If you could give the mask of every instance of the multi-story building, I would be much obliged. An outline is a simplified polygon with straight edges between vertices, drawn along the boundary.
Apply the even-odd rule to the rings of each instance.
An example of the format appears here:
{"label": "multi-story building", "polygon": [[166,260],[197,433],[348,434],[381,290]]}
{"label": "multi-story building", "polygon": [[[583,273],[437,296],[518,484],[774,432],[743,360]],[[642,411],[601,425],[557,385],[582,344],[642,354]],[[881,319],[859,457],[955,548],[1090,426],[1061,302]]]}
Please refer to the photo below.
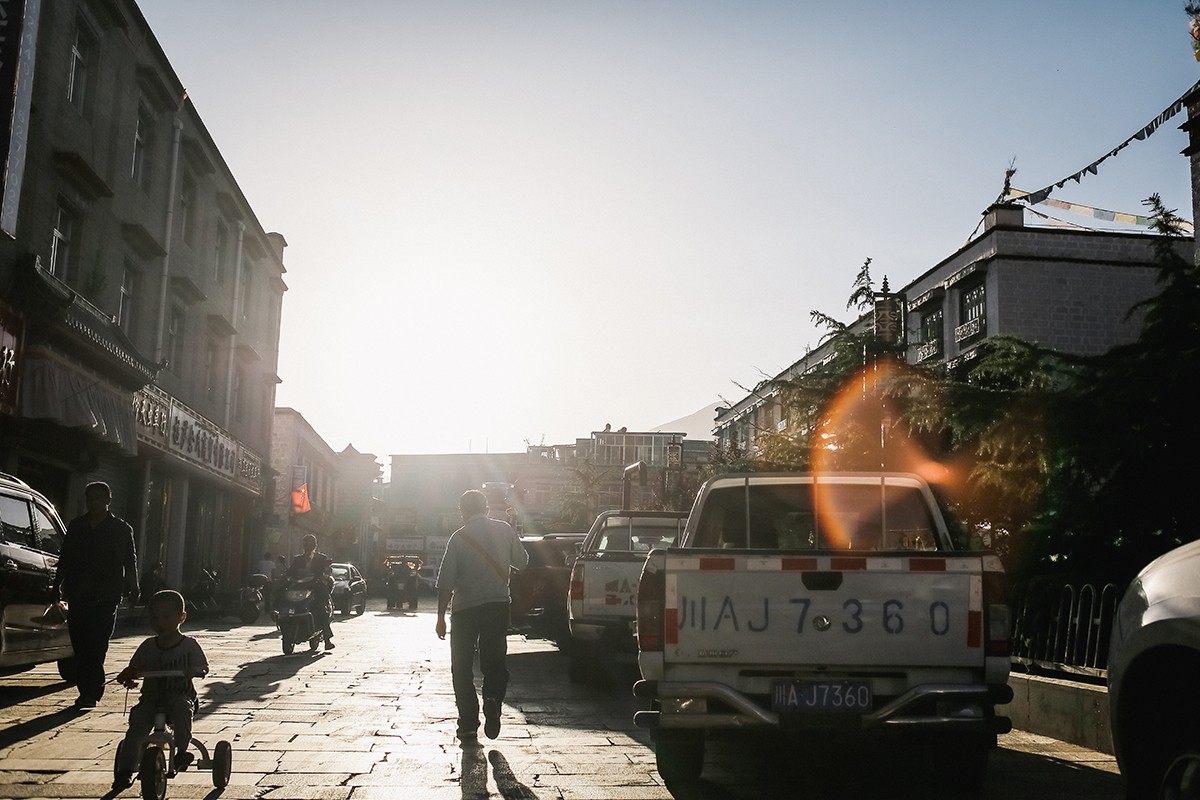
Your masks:
{"label": "multi-story building", "polygon": [[[898,342],[909,363],[957,368],[970,361],[979,346],[995,336],[1017,337],[1060,352],[1083,355],[1100,354],[1117,345],[1136,340],[1142,317],[1129,311],[1158,290],[1153,236],[1134,233],[1026,227],[1022,206],[1001,203],[986,211],[982,234],[895,293],[900,319]],[[772,384],[804,373],[828,357],[829,343],[817,348],[731,406],[719,408],[715,425],[718,447],[753,454],[758,432],[783,430],[788,423]],[[1183,258],[1192,261],[1194,241],[1182,238],[1175,245]],[[873,324],[871,314],[853,322],[852,330],[863,331]]]}
{"label": "multi-story building", "polygon": [[262,226],[133,0],[29,0],[3,3],[4,26],[0,44],[0,138],[5,155],[0,222],[0,466],[50,495],[66,517],[82,512],[82,487],[92,479],[105,479],[114,489],[114,511],[134,524],[142,564],[161,561],[168,584],[186,588],[200,567],[214,567],[234,585],[261,554],[265,516],[263,460],[271,441],[286,241]]}
{"label": "multi-story building", "polygon": [[264,548],[291,557],[301,552],[300,539],[310,533],[317,536],[320,550],[337,560],[354,561],[353,540],[338,529],[337,519],[342,461],[339,456],[323,439],[300,413],[290,408],[275,408],[270,457],[271,470],[274,476],[270,518]]}

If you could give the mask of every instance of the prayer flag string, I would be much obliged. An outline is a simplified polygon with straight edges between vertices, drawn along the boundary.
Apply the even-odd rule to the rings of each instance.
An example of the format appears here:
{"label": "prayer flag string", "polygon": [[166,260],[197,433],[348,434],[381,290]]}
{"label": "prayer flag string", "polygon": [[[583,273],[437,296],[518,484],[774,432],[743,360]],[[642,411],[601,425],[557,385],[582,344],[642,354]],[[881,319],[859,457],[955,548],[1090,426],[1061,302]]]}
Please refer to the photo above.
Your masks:
{"label": "prayer flag string", "polygon": [[1078,183],[1085,174],[1096,174],[1098,166],[1110,157],[1114,156],[1134,141],[1142,141],[1152,135],[1159,127],[1178,113],[1184,108],[1186,99],[1200,87],[1199,81],[1184,94],[1138,131],[1103,156],[1077,172],[1038,191],[1026,195],[1023,199],[1031,205],[1045,202],[1054,189],[1062,187],[1069,179]]}

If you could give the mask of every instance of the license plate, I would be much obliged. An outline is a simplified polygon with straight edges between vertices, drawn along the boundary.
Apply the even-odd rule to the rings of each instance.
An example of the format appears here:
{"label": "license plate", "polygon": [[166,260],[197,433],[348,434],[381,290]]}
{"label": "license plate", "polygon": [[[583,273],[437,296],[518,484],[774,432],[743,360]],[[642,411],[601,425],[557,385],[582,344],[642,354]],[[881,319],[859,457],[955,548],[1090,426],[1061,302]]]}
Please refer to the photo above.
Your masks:
{"label": "license plate", "polygon": [[866,713],[872,709],[872,696],[870,684],[863,682],[812,682],[796,680],[779,680],[772,683],[772,710],[778,712],[849,713]]}

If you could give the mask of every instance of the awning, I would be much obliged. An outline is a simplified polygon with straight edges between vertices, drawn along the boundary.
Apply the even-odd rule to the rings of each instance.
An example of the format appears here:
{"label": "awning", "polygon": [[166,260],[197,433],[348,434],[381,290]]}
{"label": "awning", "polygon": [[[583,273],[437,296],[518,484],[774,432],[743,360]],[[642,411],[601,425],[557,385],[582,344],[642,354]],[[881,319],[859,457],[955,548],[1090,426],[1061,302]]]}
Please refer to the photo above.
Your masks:
{"label": "awning", "polygon": [[116,445],[125,455],[135,455],[137,451],[136,429],[131,392],[123,390],[100,377],[45,350],[38,348],[27,352],[21,363],[20,415],[29,418],[48,418],[63,426],[86,429],[102,441]]}

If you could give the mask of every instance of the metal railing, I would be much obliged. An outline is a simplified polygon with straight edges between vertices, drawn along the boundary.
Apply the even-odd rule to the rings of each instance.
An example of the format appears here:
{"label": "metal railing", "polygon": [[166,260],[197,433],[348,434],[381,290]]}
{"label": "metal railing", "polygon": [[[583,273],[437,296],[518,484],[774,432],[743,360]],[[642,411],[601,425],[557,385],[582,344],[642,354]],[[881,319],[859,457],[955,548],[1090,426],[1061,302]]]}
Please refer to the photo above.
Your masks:
{"label": "metal railing", "polygon": [[1079,586],[1048,581],[1031,584],[1025,592],[1013,598],[1012,607],[1014,622],[1011,642],[1012,664],[1028,669],[1087,676],[1100,679],[1106,677],[1109,640],[1121,592],[1115,584],[1106,584],[1099,588],[1091,584]]}

